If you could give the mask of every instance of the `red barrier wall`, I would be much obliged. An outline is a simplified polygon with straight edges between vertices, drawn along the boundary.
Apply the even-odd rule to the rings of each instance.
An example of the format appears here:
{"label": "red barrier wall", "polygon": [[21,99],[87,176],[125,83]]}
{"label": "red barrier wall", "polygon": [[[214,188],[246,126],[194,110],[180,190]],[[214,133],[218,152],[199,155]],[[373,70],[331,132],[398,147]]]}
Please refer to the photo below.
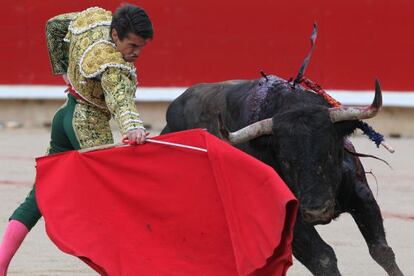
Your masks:
{"label": "red barrier wall", "polygon": [[[260,70],[286,78],[295,76],[310,47],[309,39],[314,21],[318,23],[319,29],[317,45],[306,75],[326,88],[335,89],[372,89],[374,77],[379,77],[384,90],[414,91],[414,81],[411,74],[414,57],[412,53],[414,46],[413,32],[414,28],[414,2],[410,0],[358,0],[340,1],[318,0],[309,1],[259,0],[252,1],[234,0],[213,0],[205,1],[183,0],[142,0],[135,3],[145,8],[152,18],[155,28],[155,38],[144,51],[137,64],[140,84],[144,86],[187,86],[194,83],[219,81],[224,79],[257,78]],[[62,84],[60,78],[51,75],[45,42],[44,25],[47,19],[59,13],[74,11],[97,5],[113,10],[119,5],[119,1],[56,1],[2,0],[0,4],[1,12],[0,36],[1,53],[0,84]]]}

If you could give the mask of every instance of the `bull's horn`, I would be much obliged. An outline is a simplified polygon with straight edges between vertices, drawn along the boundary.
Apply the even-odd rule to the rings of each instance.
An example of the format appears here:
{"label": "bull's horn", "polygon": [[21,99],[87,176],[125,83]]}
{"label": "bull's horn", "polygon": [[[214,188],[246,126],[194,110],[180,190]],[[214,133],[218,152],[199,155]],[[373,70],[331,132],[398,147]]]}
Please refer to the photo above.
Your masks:
{"label": "bull's horn", "polygon": [[231,144],[240,144],[256,138],[263,135],[271,134],[272,132],[273,121],[271,117],[268,119],[262,120],[247,126],[241,129],[234,132],[230,132],[228,135],[228,139]]}
{"label": "bull's horn", "polygon": [[368,119],[374,117],[378,112],[382,106],[382,95],[379,81],[376,78],[375,85],[375,96],[373,102],[370,106],[360,107],[351,106],[345,107],[342,106],[340,107],[329,108],[330,118],[333,123],[342,121],[351,120],[357,120]]}

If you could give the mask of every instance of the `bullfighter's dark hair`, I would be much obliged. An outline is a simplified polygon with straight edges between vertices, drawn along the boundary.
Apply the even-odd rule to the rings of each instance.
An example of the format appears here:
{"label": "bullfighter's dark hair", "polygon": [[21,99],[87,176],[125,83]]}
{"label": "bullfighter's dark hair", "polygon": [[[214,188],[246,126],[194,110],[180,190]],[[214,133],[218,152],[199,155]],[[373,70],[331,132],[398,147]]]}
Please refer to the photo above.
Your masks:
{"label": "bullfighter's dark hair", "polygon": [[118,37],[122,40],[129,34],[127,33],[132,33],[141,37],[144,39],[152,39],[154,34],[153,29],[152,23],[146,12],[141,8],[137,6],[130,4],[125,4],[118,8],[115,12],[113,16],[111,24],[110,29],[114,29],[118,32]]}

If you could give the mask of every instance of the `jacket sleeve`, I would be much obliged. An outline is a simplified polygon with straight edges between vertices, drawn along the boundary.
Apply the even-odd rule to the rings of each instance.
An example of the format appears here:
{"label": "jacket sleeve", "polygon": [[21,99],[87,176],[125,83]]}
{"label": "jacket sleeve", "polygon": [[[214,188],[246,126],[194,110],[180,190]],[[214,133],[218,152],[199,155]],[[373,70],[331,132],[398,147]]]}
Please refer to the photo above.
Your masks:
{"label": "jacket sleeve", "polygon": [[46,37],[48,52],[53,74],[62,74],[66,73],[68,65],[68,58],[69,44],[63,40],[68,32],[68,28],[71,21],[76,17],[78,13],[68,13],[66,14],[58,15],[48,20],[46,24]]}
{"label": "jacket sleeve", "polygon": [[136,89],[135,80],[134,82],[135,77],[129,72],[119,68],[113,67],[105,70],[102,75],[101,80],[101,84],[104,91],[105,101],[109,110],[118,124],[122,134],[126,134],[128,131],[139,128],[145,129],[143,123],[137,110],[134,98]]}

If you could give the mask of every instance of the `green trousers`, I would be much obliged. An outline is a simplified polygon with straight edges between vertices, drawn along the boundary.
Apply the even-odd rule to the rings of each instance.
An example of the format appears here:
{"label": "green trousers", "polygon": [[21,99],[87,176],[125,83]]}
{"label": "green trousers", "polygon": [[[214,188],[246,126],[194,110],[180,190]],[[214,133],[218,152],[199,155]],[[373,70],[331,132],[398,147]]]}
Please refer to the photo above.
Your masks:
{"label": "green trousers", "polygon": [[[77,103],[76,100],[72,95],[68,94],[68,98],[66,102],[56,113],[52,121],[51,136],[50,147],[47,154],[52,154],[72,150],[80,149],[80,145],[72,125],[74,111]],[[38,208],[35,197],[35,184],[23,203],[15,210],[9,220],[17,220],[21,222],[30,230],[42,216]]]}

